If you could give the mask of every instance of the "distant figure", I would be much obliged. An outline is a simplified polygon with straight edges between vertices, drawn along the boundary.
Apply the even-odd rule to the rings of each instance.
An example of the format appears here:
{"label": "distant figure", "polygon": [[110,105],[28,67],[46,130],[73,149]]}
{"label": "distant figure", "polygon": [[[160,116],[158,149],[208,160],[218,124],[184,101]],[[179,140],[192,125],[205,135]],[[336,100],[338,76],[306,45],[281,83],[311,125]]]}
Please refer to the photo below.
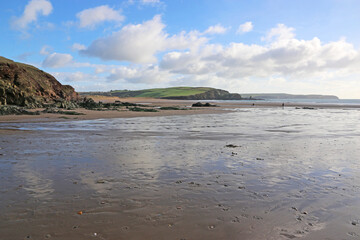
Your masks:
{"label": "distant figure", "polygon": [[252,106],[255,106],[255,103],[252,103]]}
{"label": "distant figure", "polygon": [[284,108],[285,104],[283,102],[282,104],[282,108]]}

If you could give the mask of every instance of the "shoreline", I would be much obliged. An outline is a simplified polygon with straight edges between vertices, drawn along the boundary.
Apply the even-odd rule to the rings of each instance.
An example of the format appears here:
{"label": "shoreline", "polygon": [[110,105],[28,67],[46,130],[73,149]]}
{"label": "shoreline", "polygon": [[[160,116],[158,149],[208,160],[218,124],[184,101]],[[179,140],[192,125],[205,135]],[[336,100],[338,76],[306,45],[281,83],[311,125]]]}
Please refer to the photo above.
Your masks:
{"label": "shoreline", "polygon": [[[185,108],[188,110],[160,110],[157,112],[136,112],[125,110],[113,111],[115,110],[107,110],[101,111],[82,109],[84,108],[75,109],[76,112],[84,114],[85,115],[68,115],[64,114],[42,113],[39,115],[4,115],[0,116],[0,123],[38,122],[56,122],[63,121],[86,120],[104,119],[113,118],[123,118],[148,117],[182,115],[207,114],[216,114],[232,112],[232,109],[241,108],[283,108],[282,103],[280,102],[261,102],[257,101],[249,102],[250,101],[242,102],[223,102],[211,100],[211,103],[217,105],[217,107],[190,107],[193,103],[200,102],[204,103],[208,101],[190,100],[172,100],[148,98],[120,98],[96,96],[91,96],[96,102],[101,101],[105,103],[113,102],[118,99],[122,102],[127,102],[146,105],[150,106],[154,108],[175,106],[181,108]],[[285,108],[291,107],[296,108],[321,109],[325,108],[340,109],[360,109],[360,105],[317,103],[285,103]]]}
{"label": "shoreline", "polygon": [[[12,239],[120,239],[141,239],[145,236],[150,239],[166,239],[166,235],[174,239],[286,239],[300,238],[309,239],[343,239],[360,236],[360,201],[358,197],[360,188],[359,163],[359,129],[352,127],[357,123],[360,108],[348,111],[337,108],[296,109],[292,106],[271,105],[244,103],[213,103],[221,106],[214,108],[200,108],[196,110],[149,112],[88,111],[97,118],[123,117],[113,121],[105,120],[76,122],[71,119],[62,119],[56,114],[51,114],[53,118],[44,119],[45,113],[32,119],[18,120],[26,123],[0,123],[0,170],[2,200],[0,204],[0,235]],[[162,115],[197,114],[190,116],[147,118]],[[173,102],[161,101],[158,105],[177,105]],[[90,115],[68,116],[89,119]],[[190,102],[182,102],[185,107]],[[232,114],[215,114],[225,112]]]}

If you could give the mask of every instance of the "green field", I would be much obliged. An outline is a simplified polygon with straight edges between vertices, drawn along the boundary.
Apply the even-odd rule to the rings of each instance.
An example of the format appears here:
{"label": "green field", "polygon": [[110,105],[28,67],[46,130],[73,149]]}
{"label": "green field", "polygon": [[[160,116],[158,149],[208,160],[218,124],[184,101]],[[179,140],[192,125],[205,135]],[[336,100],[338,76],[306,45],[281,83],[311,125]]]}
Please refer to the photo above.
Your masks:
{"label": "green field", "polygon": [[170,88],[162,88],[150,89],[134,91],[120,90],[111,91],[110,93],[112,96],[127,97],[142,97],[159,98],[170,97],[185,96],[189,96],[206,92],[213,89],[214,88],[202,87],[174,87]]}

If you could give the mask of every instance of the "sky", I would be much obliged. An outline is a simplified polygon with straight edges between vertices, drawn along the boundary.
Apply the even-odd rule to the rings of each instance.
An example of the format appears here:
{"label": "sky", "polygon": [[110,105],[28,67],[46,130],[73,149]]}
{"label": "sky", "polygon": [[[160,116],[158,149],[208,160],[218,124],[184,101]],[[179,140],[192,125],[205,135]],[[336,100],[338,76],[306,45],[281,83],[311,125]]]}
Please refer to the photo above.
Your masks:
{"label": "sky", "polygon": [[53,75],[63,84],[70,84],[78,91],[102,91],[126,89],[133,90],[151,88],[181,86],[202,86],[219,88],[238,93],[281,93],[304,94],[332,94],[346,99],[355,98],[360,99],[360,1],[355,0],[164,0],[14,0],[1,2],[0,15],[0,55],[13,60],[33,65]]}

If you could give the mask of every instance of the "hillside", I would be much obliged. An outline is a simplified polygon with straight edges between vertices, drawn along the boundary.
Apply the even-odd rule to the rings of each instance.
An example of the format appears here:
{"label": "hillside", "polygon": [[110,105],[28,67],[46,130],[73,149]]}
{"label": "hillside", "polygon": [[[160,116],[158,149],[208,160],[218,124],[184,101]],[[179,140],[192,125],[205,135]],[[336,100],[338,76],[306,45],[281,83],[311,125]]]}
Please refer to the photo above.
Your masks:
{"label": "hillside", "polygon": [[258,93],[256,94],[242,94],[243,97],[247,97],[248,98],[253,97],[263,99],[340,99],[336,96],[332,95],[314,95],[316,94],[306,95],[299,94],[295,95],[294,94],[276,93]]}
{"label": "hillside", "polygon": [[171,88],[163,88],[140,90],[135,91],[123,90],[118,90],[107,92],[84,92],[79,94],[84,95],[96,95],[115,96],[124,98],[125,97],[142,97],[159,98],[168,99],[191,100],[241,100],[242,98],[240,94],[234,93],[230,93],[224,90],[205,87],[173,87]]}
{"label": "hillside", "polygon": [[75,91],[74,88],[68,85],[63,85],[59,82],[51,75],[33,66],[21,63],[15,62],[9,59],[0,56],[0,105],[7,105],[5,104],[33,107],[39,106],[43,103],[58,100],[65,100],[69,101],[78,99],[78,95]]}

